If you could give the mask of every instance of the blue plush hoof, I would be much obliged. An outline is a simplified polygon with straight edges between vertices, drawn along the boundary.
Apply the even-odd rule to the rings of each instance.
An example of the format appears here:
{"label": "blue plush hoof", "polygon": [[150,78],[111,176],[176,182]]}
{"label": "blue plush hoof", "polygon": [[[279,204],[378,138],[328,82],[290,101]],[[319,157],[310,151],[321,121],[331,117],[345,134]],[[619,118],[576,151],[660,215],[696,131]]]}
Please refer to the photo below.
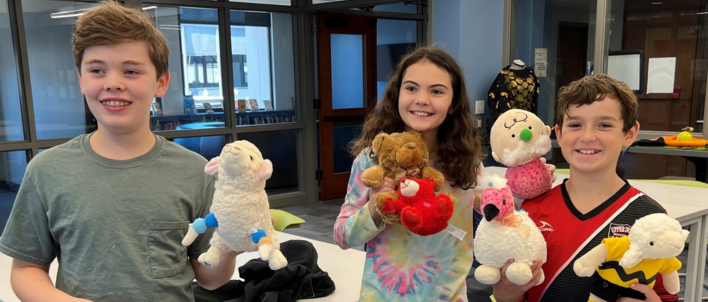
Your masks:
{"label": "blue plush hoof", "polygon": [[218,227],[218,222],[214,214],[212,212],[205,217],[206,222],[206,226],[211,227],[209,228],[214,228]]}
{"label": "blue plush hoof", "polygon": [[206,230],[207,229],[207,225],[205,219],[201,218],[199,218],[194,221],[193,226],[194,231],[195,231],[199,234],[203,234]]}
{"label": "blue plush hoof", "polygon": [[264,230],[262,229],[258,229],[257,232],[251,235],[252,239],[253,242],[257,244],[263,237],[266,237],[266,234]]}

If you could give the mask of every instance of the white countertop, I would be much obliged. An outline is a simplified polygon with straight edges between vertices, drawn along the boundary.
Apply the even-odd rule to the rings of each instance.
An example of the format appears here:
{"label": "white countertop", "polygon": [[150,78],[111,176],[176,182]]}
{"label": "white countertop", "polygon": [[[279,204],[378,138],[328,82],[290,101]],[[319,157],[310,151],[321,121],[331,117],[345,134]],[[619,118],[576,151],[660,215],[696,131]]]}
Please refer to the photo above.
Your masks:
{"label": "white countertop", "polygon": [[[333,293],[326,297],[315,299],[309,299],[306,301],[354,301],[358,300],[365,258],[365,253],[361,251],[349,249],[344,251],[336,245],[306,238],[286,233],[278,232],[278,241],[283,242],[289,240],[298,239],[307,241],[312,243],[318,253],[318,264],[323,271],[326,271],[333,280],[336,288]],[[10,279],[10,270],[12,262],[12,258],[0,253],[0,301],[7,302],[18,302],[20,301],[14,294],[11,288]],[[257,252],[240,254],[237,258],[237,266],[241,266],[250,260],[258,257]],[[57,262],[55,261],[50,268],[50,276],[54,281],[57,273]],[[239,279],[237,269],[232,279]]]}

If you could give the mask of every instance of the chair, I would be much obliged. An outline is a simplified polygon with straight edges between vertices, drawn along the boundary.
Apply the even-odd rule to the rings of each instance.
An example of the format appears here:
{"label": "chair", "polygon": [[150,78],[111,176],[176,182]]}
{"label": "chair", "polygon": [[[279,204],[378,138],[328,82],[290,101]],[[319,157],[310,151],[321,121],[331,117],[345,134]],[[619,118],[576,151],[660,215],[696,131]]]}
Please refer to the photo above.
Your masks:
{"label": "chair", "polygon": [[285,229],[290,228],[297,228],[301,226],[299,225],[306,221],[298,217],[285,211],[277,209],[270,209],[270,213],[274,220],[274,224],[273,226],[275,230],[281,232]]}

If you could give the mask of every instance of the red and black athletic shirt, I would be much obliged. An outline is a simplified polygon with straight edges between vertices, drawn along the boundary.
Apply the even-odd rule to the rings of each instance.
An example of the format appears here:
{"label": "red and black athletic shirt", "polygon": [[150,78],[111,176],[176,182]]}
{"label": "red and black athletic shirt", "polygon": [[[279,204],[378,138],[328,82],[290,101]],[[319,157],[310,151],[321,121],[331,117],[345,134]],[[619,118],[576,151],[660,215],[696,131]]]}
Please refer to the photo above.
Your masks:
{"label": "red and black athletic shirt", "polygon": [[[546,241],[548,249],[548,260],[542,267],[545,275],[545,280],[543,284],[534,287],[528,291],[528,302],[548,301],[581,302],[586,302],[589,296],[589,288],[592,278],[578,277],[572,269],[574,261],[600,244],[604,238],[627,236],[630,229],[636,220],[644,216],[654,213],[666,213],[658,203],[627,183],[616,193],[598,207],[587,213],[583,214],[576,209],[569,196],[564,182],[545,194],[533,199],[524,201],[521,208],[527,211],[542,233]],[[671,302],[671,295],[665,297],[662,293],[656,292]]]}

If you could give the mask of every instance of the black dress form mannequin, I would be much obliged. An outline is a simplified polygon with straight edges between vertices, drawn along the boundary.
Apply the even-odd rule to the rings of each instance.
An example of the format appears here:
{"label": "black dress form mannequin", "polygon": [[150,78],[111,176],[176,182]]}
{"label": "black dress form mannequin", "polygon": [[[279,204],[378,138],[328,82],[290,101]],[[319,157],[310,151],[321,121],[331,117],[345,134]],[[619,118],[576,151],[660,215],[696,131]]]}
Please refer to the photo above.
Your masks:
{"label": "black dress form mannequin", "polygon": [[492,116],[494,120],[500,115],[510,109],[522,109],[537,114],[537,99],[540,89],[540,83],[532,69],[525,65],[523,61],[516,59],[512,64],[502,69],[489,89],[487,102]]}

